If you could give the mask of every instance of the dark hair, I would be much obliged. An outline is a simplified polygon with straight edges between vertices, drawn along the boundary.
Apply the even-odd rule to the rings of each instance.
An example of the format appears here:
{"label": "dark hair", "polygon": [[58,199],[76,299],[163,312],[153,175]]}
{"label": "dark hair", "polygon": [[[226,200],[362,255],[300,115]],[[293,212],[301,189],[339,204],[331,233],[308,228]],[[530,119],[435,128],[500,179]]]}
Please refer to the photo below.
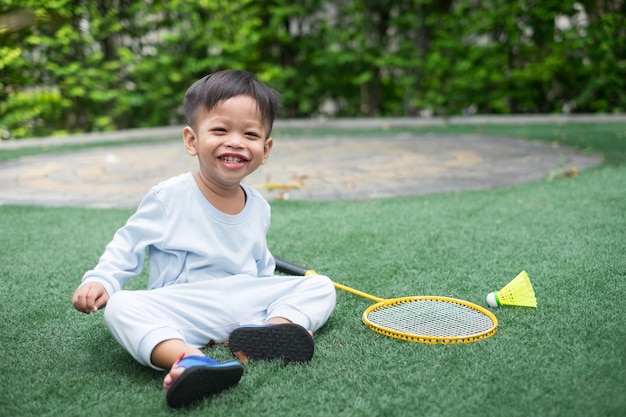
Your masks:
{"label": "dark hair", "polygon": [[220,102],[239,95],[248,95],[256,101],[263,121],[268,127],[267,135],[270,135],[276,115],[280,107],[280,96],[278,92],[259,81],[256,76],[248,72],[237,70],[225,70],[210,74],[200,79],[190,86],[186,93],[184,100],[184,108],[187,124],[194,128],[196,127],[198,111],[201,109],[209,111]]}

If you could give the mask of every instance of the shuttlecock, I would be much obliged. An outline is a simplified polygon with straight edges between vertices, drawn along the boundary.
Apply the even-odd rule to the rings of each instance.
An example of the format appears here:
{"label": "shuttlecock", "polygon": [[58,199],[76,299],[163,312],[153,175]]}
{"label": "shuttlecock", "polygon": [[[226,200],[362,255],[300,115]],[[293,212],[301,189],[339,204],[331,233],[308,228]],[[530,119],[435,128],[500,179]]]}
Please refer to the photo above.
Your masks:
{"label": "shuttlecock", "polygon": [[497,307],[501,305],[506,305],[532,307],[537,307],[536,297],[531,283],[526,271],[522,271],[510,282],[500,290],[496,292],[492,292],[487,295],[487,304],[491,307]]}

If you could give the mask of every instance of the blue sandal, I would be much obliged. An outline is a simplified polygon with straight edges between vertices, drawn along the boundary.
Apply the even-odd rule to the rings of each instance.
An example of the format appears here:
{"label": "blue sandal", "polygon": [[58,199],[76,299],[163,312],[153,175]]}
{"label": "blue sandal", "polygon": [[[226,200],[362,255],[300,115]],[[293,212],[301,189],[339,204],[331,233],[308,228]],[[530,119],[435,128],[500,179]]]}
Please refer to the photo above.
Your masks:
{"label": "blue sandal", "polygon": [[234,360],[221,363],[211,358],[202,356],[188,356],[179,361],[176,367],[181,367],[186,368],[183,372],[172,384],[169,388],[166,394],[166,399],[169,406],[173,408],[179,408],[184,407],[231,387],[238,383],[243,373],[243,367],[238,361]]}
{"label": "blue sandal", "polygon": [[243,326],[234,330],[229,337],[229,347],[231,351],[241,362],[246,363],[249,357],[256,360],[264,360],[283,359],[285,363],[294,362],[309,362],[314,354],[314,344],[312,336],[304,327],[291,323],[283,324],[256,326]]}

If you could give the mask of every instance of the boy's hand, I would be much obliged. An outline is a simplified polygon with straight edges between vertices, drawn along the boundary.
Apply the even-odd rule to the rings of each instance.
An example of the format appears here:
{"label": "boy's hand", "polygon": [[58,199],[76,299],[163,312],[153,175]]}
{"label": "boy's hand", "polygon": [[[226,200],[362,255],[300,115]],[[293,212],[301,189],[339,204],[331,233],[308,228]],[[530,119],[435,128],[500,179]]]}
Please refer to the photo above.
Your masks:
{"label": "boy's hand", "polygon": [[98,283],[88,283],[77,288],[73,295],[72,302],[75,309],[86,314],[93,312],[97,312],[99,308],[107,303],[109,296],[104,287],[104,286]]}

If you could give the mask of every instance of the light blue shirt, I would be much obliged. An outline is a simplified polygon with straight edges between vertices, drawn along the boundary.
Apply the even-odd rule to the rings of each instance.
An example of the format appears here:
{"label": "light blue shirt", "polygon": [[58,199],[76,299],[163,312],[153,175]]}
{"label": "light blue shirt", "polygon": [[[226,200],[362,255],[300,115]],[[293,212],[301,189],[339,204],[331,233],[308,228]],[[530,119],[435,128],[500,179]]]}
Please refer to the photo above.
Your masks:
{"label": "light blue shirt", "polygon": [[208,202],[199,189],[191,173],[187,173],[169,179],[153,187],[140,204],[135,214],[129,218],[126,224],[116,232],[112,240],[107,246],[96,267],[83,275],[83,283],[96,282],[103,284],[109,295],[119,291],[128,279],[141,274],[147,250],[149,254],[149,290],[174,284],[222,278],[240,274],[254,277],[274,275],[275,263],[266,243],[266,235],[270,225],[271,209],[266,200],[255,190],[245,185],[241,185],[247,196],[245,207],[238,215],[229,215],[219,211]]}

